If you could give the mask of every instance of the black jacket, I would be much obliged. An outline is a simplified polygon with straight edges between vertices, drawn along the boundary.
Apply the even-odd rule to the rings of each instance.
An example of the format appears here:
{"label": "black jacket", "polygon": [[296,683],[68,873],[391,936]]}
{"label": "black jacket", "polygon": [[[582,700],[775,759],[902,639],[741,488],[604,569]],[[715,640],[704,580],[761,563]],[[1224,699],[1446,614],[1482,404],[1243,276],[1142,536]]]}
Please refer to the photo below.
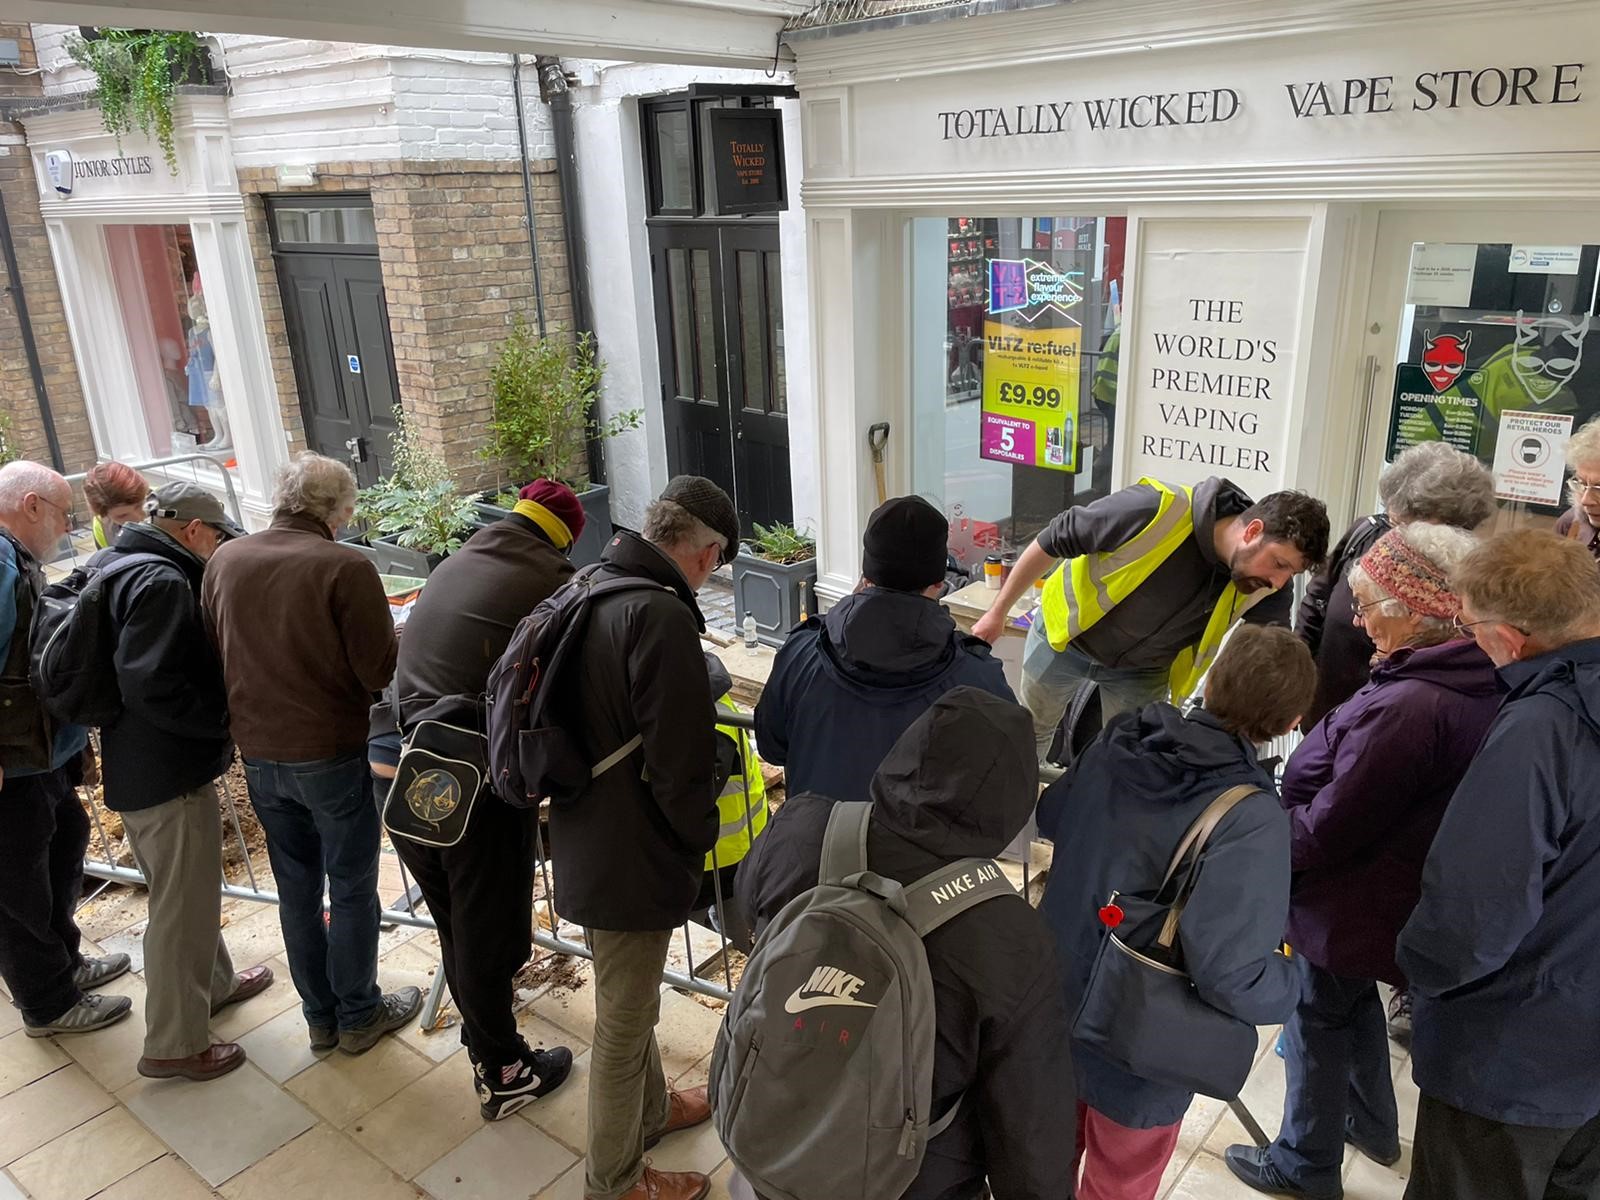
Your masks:
{"label": "black jacket", "polygon": [[1296,616],[1295,631],[1317,660],[1317,684],[1313,702],[1302,721],[1301,730],[1309,732],[1329,711],[1347,701],[1368,682],[1375,646],[1362,627],[1354,624],[1352,594],[1347,580],[1351,569],[1392,526],[1386,515],[1379,514],[1360,518],[1337,544],[1325,567],[1312,578]]}
{"label": "black jacket", "polygon": [[[407,729],[425,717],[481,728],[481,707],[477,702],[490,672],[506,648],[518,623],[570,578],[575,568],[531,520],[515,513],[480,530],[432,571],[407,620],[400,644],[392,689],[398,692]],[[386,698],[374,711],[374,727],[383,721],[394,727]]]}
{"label": "black jacket", "polygon": [[986,643],[960,633],[947,610],[921,594],[871,588],[841,599],[824,617],[811,619],[793,631],[781,648],[755,714],[758,749],[764,761],[785,767],[789,793],[815,792],[843,801],[865,801],[874,773],[898,738],[940,695],[967,684],[1013,701],[1001,664]]}
{"label": "black jacket", "polygon": [[[986,1176],[996,1200],[1059,1200],[1072,1194],[1074,1091],[1069,1028],[1051,937],[1040,915],[1021,898],[987,901],[931,933],[925,942],[935,995],[934,1113],[943,1113],[961,1095],[961,1111],[949,1130],[930,1143],[921,1171],[903,1200],[967,1200],[980,1194]],[[872,869],[905,884],[960,858],[994,856],[1007,846],[1031,815],[1037,794],[1037,771],[1031,717],[1017,705],[969,687],[947,693],[906,732],[885,759],[870,788],[874,807],[867,852]],[[742,905],[760,931],[786,903],[817,884],[822,841],[833,800],[801,794],[785,803],[740,867],[735,885]]]}
{"label": "black jacket", "polygon": [[556,872],[556,907],[563,917],[588,927],[612,931],[656,931],[674,928],[686,919],[699,892],[705,857],[717,840],[719,830],[714,785],[716,755],[711,688],[698,636],[705,626],[694,596],[676,565],[662,551],[631,533],[619,533],[607,544],[598,578],[637,576],[658,585],[597,601],[580,651],[566,678],[556,680],[555,711],[572,714],[568,727],[593,763],[602,760],[639,733],[644,745],[595,781],[587,793],[570,803],[551,806],[550,837]]}
{"label": "black jacket", "polygon": [[124,526],[114,545],[89,560],[96,566],[123,554],[154,554],[167,561],[131,567],[107,580],[108,609],[116,630],[115,671],[124,706],[120,715],[101,730],[105,803],[115,812],[151,808],[213,781],[226,770],[233,756],[223,672],[206,630],[199,601],[204,562],[156,527],[145,524]]}

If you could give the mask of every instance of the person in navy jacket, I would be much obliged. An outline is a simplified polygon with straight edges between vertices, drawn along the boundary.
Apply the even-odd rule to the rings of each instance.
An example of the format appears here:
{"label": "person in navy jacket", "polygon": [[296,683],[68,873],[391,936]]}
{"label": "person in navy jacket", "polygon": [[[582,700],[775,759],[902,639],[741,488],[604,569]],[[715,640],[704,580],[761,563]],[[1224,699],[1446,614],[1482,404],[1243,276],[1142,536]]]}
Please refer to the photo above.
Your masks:
{"label": "person in navy jacket", "polygon": [[1533,1200],[1600,1195],[1600,785],[1600,597],[1591,556],[1581,543],[1524,530],[1498,535],[1477,549],[1452,577],[1463,606],[1459,621],[1496,664],[1508,696],[1450,804],[1425,864],[1420,902],[1399,937],[1398,961],[1414,991],[1414,1074],[1421,1096],[1407,1200]]}

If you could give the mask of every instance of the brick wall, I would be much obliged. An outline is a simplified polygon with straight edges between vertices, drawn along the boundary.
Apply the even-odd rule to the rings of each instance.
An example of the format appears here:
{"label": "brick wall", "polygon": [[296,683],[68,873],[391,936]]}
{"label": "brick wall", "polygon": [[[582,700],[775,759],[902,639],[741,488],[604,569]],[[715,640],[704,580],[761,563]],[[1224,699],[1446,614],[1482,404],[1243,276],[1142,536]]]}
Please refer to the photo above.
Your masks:
{"label": "brick wall", "polygon": [[[493,408],[488,371],[516,314],[535,324],[536,316],[521,174],[517,164],[476,160],[400,161],[320,163],[316,185],[305,192],[361,191],[372,196],[401,404],[467,488],[495,483],[495,469],[477,458]],[[241,188],[246,192],[268,336],[286,425],[301,449],[304,435],[283,307],[271,255],[264,194],[277,190],[274,173],[266,168],[240,168]],[[547,321],[553,326],[571,328],[572,318],[559,189],[553,161],[532,163],[541,275]]]}
{"label": "brick wall", "polygon": [[[47,238],[39,212],[37,187],[21,126],[0,120],[0,183],[47,391],[68,474],[85,470],[95,462],[95,450]],[[11,300],[0,294],[0,409],[6,413],[25,456],[49,463],[49,453],[16,309]],[[40,77],[0,68],[0,97],[40,95]],[[0,37],[19,40],[24,69],[36,64],[29,25],[0,24]]]}

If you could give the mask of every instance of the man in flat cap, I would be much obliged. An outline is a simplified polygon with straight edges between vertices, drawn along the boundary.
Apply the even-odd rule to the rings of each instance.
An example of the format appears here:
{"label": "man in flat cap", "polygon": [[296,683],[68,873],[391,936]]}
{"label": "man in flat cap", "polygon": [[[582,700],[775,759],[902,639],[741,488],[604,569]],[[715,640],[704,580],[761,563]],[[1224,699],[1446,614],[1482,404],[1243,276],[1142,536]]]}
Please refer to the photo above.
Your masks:
{"label": "man in flat cap", "polygon": [[705,1087],[679,1093],[667,1089],[654,1032],[669,941],[695,905],[707,853],[718,840],[712,693],[698,637],[706,625],[694,597],[720,563],[735,554],[740,531],[733,504],[723,489],[704,477],[675,477],[647,511],[643,535],[617,532],[603,554],[596,582],[631,576],[655,584],[595,601],[575,670],[567,673],[557,710],[571,713],[570,727],[591,762],[613,761],[575,802],[551,806],[550,833],[556,876],[556,906],[562,917],[587,927],[594,958],[596,1021],[590,1068],[586,1196],[593,1200],[701,1200],[710,1186],[704,1174],[655,1171],[644,1164],[643,1152],[662,1137],[710,1118]]}
{"label": "man in flat cap", "polygon": [[161,486],[145,502],[146,522],[124,526],[113,545],[90,559],[105,575],[107,609],[115,639],[113,663],[123,703],[120,713],[101,728],[105,804],[120,814],[135,858],[149,883],[150,917],[145,939],[146,1039],[137,1070],[147,1077],[210,1081],[243,1065],[246,1053],[238,1044],[212,1041],[208,1023],[216,1011],[262,992],[272,983],[272,969],[262,964],[237,974],[221,935],[220,893],[217,884],[222,858],[219,798],[213,781],[229,767],[234,754],[222,667],[207,635],[199,602],[205,565],[221,544],[245,534],[211,493],[194,483],[178,481]]}

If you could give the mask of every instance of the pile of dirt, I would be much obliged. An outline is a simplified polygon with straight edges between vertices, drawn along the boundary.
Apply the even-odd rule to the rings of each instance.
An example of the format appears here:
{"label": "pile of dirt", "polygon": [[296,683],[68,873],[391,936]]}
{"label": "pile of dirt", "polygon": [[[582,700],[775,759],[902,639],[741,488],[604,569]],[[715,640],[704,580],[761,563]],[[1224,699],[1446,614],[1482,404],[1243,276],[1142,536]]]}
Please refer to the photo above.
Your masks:
{"label": "pile of dirt", "polygon": [[515,991],[532,993],[546,988],[557,991],[575,991],[585,986],[588,980],[581,970],[581,960],[575,957],[535,948],[534,957],[520,969],[514,977],[513,983]]}

